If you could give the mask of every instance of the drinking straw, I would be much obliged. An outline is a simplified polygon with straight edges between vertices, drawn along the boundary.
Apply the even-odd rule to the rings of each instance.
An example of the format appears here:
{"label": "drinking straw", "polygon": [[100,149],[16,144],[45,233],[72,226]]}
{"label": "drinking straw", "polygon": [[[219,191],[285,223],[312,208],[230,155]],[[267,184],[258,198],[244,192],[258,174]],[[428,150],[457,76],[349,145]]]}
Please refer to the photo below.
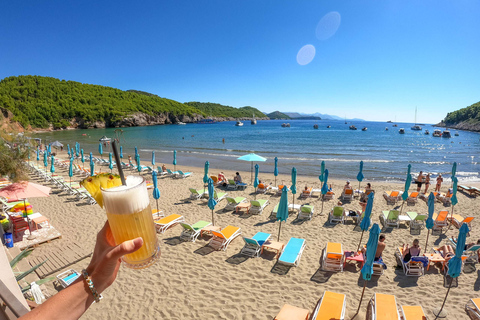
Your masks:
{"label": "drinking straw", "polygon": [[112,147],[115,158],[116,164],[122,183],[122,185],[126,186],[126,183],[122,167],[121,166],[120,158],[119,155],[116,144],[116,143],[115,139],[112,143]]}

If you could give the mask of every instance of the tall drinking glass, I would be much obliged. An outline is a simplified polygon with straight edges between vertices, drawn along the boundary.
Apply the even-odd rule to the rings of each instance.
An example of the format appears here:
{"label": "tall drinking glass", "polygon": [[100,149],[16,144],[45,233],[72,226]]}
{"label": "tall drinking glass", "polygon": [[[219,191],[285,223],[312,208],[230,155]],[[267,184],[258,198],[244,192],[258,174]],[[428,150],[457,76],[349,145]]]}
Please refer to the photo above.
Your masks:
{"label": "tall drinking glass", "polygon": [[126,186],[121,186],[102,190],[104,205],[111,230],[116,244],[139,237],[143,238],[143,246],[136,252],[123,256],[122,259],[126,266],[130,268],[137,269],[147,268],[155,262],[160,256],[160,250],[153,219],[145,179],[139,176],[128,176],[126,180]]}

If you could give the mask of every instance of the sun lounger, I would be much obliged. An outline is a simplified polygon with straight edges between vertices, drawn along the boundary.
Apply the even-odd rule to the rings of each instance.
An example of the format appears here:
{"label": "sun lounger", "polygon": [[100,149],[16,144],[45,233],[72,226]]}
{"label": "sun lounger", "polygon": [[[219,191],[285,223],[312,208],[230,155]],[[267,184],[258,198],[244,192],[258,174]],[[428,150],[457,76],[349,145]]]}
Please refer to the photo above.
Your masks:
{"label": "sun lounger", "polygon": [[178,171],[176,171],[172,172],[170,169],[166,169],[167,171],[167,176],[174,177],[178,174]]}
{"label": "sun lounger", "polygon": [[236,182],[236,184],[237,188],[241,188],[243,191],[248,185],[246,183],[240,182]]}
{"label": "sun lounger", "polygon": [[420,306],[401,306],[401,315],[403,319],[404,320],[425,320],[427,319],[422,307]]}
{"label": "sun lounger", "polygon": [[349,201],[353,200],[353,194],[354,196],[353,188],[348,188],[343,190],[341,197],[342,197],[342,200],[347,201],[347,200]]}
{"label": "sun lounger", "polygon": [[228,189],[236,190],[237,189],[237,185],[233,179],[228,179],[228,183],[227,188]]}
{"label": "sun lounger", "polygon": [[403,269],[404,272],[406,276],[423,276],[424,274],[424,267],[422,262],[409,260],[408,262],[404,262],[403,257],[403,249],[402,247],[398,247],[396,252],[395,255],[397,260],[397,264],[402,265]]}
{"label": "sun lounger", "polygon": [[436,197],[437,200],[441,202],[446,206],[450,206],[451,204],[451,197],[454,195],[451,193],[444,194],[438,193]]}
{"label": "sun lounger", "polygon": [[387,227],[394,227],[398,228],[399,226],[399,219],[398,221],[399,211],[397,210],[391,210],[389,211],[382,211],[382,213],[380,216],[384,226]]}
{"label": "sun lounger", "polygon": [[456,189],[465,193],[469,192],[468,193],[470,197],[471,196],[475,197],[477,194],[476,188],[468,187],[469,186],[458,185]]}
{"label": "sun lounger", "polygon": [[434,229],[441,229],[444,227],[448,226],[447,218],[448,214],[448,211],[441,211],[437,214],[435,213],[433,214],[434,224]]}
{"label": "sun lounger", "polygon": [[324,195],[323,196],[323,200],[332,200],[334,198],[335,194],[333,191],[329,191]]}
{"label": "sun lounger", "polygon": [[260,199],[256,200],[252,200],[250,201],[251,205],[250,212],[253,214],[260,214],[262,213],[264,208],[268,205],[268,200],[265,200]]}
{"label": "sun lounger", "polygon": [[480,320],[480,298],[473,298],[475,299],[470,299],[467,303],[465,307],[467,313],[470,317],[471,319]]}
{"label": "sun lounger", "polygon": [[232,240],[234,239],[241,234],[241,232],[240,228],[229,225],[220,231],[211,231],[213,235],[213,237],[210,241],[208,245],[209,246],[210,246],[216,250],[221,250],[225,251]]}
{"label": "sun lounger", "polygon": [[369,303],[368,307],[370,312],[367,312],[367,318],[365,319],[372,320],[396,320],[394,319],[401,320],[398,310],[395,296],[391,295],[375,293]]}
{"label": "sun lounger", "polygon": [[373,275],[378,276],[384,275],[383,274],[385,269],[384,268],[382,264],[377,262],[373,262],[372,267],[373,265]]}
{"label": "sun lounger", "polygon": [[387,203],[392,205],[394,204],[401,199],[402,192],[395,190],[393,191],[388,191],[384,192],[383,196],[385,199]]}
{"label": "sun lounger", "polygon": [[155,171],[157,171],[157,175],[162,176],[166,175],[169,173],[165,171],[164,173],[163,169],[159,166],[157,166],[157,170]]}
{"label": "sun lounger", "polygon": [[406,201],[407,201],[407,204],[411,205],[415,205],[418,201],[418,199],[419,193],[417,192],[411,192],[409,196]]}
{"label": "sun lounger", "polygon": [[215,189],[214,194],[214,198],[217,202],[217,203],[226,198],[226,197],[228,193],[221,192],[217,192]]}
{"label": "sun lounger", "polygon": [[171,214],[167,216],[155,221],[154,222],[159,233],[163,233],[169,228],[180,222],[181,222],[185,221],[183,216],[181,215],[175,214]]}
{"label": "sun lounger", "polygon": [[202,230],[204,228],[212,224],[213,223],[209,222],[201,220],[196,223],[192,225],[189,224],[185,222],[180,222],[181,227],[182,226],[183,230],[180,236],[182,240],[195,242]]}
{"label": "sun lounger", "polygon": [[448,216],[447,219],[451,220],[452,223],[458,228],[460,228],[463,223],[466,223],[469,227],[470,232],[472,229],[471,223],[474,219],[474,217],[468,217],[464,218],[461,216],[457,214],[454,214],[452,219],[451,216]]}
{"label": "sun lounger", "polygon": [[300,196],[300,198],[308,198],[312,196],[312,192],[313,188],[311,187],[309,188],[306,189],[308,190],[302,190],[302,192]]}
{"label": "sun lounger", "polygon": [[230,197],[226,197],[227,201],[227,205],[223,208],[224,211],[235,210],[237,205],[242,202],[246,202],[246,198],[242,197],[238,197],[234,198]]}
{"label": "sun lounger", "polygon": [[418,214],[415,212],[406,212],[406,214],[410,219],[411,220],[409,224],[411,229],[421,229],[425,228],[425,222],[427,218],[427,215]]}
{"label": "sun lounger", "polygon": [[337,222],[344,223],[345,217],[345,208],[342,206],[334,206],[330,212],[329,215],[329,223]]}
{"label": "sun lounger", "polygon": [[301,256],[305,247],[305,239],[294,238],[292,237],[284,247],[277,262],[279,263],[291,266],[298,266]]}
{"label": "sun lounger", "polygon": [[311,220],[311,219],[313,216],[314,210],[314,206],[310,205],[302,205],[300,208],[298,215],[298,219],[302,219]]}
{"label": "sun lounger", "polygon": [[274,319],[275,320],[308,320],[309,318],[309,312],[308,310],[285,304],[277,315]]}
{"label": "sun lounger", "polygon": [[205,195],[209,195],[208,194],[204,189],[196,190],[198,189],[189,188],[190,192],[191,192],[190,196],[190,200],[191,199],[197,200],[201,198]]}
{"label": "sun lounger", "polygon": [[279,202],[274,208],[272,211],[273,212],[271,213],[276,215],[278,210],[279,204]]}
{"label": "sun lounger", "polygon": [[277,189],[276,194],[277,196],[281,196],[283,187],[285,186],[283,185],[279,185]]}
{"label": "sun lounger", "polygon": [[181,178],[183,179],[193,175],[193,173],[191,172],[187,172],[185,173],[180,170],[178,170],[178,173],[173,177],[176,178]]}
{"label": "sun lounger", "polygon": [[240,252],[240,254],[241,254],[252,257],[258,257],[260,254],[261,248],[266,241],[270,238],[271,234],[262,232],[258,232],[251,238],[249,238],[243,237],[245,244],[245,245]]}
{"label": "sun lounger", "polygon": [[316,306],[310,319],[313,320],[326,320],[337,319],[341,320],[345,319],[346,299],[346,295],[327,291],[326,290],[322,298],[318,302]]}
{"label": "sun lounger", "polygon": [[272,187],[269,185],[263,184],[265,183],[261,183],[258,185],[257,192],[258,193],[265,193],[269,191]]}
{"label": "sun lounger", "polygon": [[82,275],[81,274],[73,269],[70,269],[61,273],[56,276],[57,280],[62,286],[64,288],[66,288],[78,278]]}
{"label": "sun lounger", "polygon": [[328,242],[323,252],[322,265],[322,270],[329,271],[343,272],[343,267],[345,260],[345,258],[341,243]]}

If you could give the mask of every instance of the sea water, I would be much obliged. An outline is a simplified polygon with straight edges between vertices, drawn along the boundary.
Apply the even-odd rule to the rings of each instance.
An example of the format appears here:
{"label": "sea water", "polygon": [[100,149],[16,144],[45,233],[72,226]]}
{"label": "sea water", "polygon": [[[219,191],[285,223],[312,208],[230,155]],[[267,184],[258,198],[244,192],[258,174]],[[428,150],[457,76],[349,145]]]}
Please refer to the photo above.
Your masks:
{"label": "sea water", "polygon": [[[289,174],[292,167],[296,167],[299,175],[319,175],[321,160],[325,162],[331,178],[355,180],[359,169],[359,161],[364,161],[364,180],[391,181],[404,181],[408,164],[412,164],[412,173],[423,172],[436,174],[444,173],[444,181],[448,181],[453,163],[457,161],[457,178],[464,183],[480,181],[480,133],[451,130],[452,138],[433,137],[431,134],[435,128],[431,125],[423,125],[423,131],[412,131],[410,123],[399,123],[397,128],[391,123],[379,122],[345,121],[325,120],[264,120],[252,125],[246,120],[243,127],[237,127],[233,121],[208,124],[167,125],[142,127],[122,128],[123,134],[113,128],[63,131],[44,133],[35,135],[49,142],[59,140],[65,145],[74,145],[75,141],[80,143],[86,154],[92,151],[95,156],[99,156],[98,149],[99,139],[104,135],[111,138],[118,137],[123,148],[124,160],[130,155],[134,158],[134,147],[137,145],[142,161],[150,162],[152,150],[156,153],[156,165],[166,164],[168,168],[173,167],[173,150],[177,150],[177,168],[184,166],[195,166],[202,167],[208,159],[211,168],[233,171],[237,170],[250,171],[251,163],[235,160],[240,156],[252,152],[267,158],[266,162],[259,163],[262,180],[273,178],[274,157],[278,157],[278,166],[280,174]],[[285,122],[289,122],[292,127],[286,128],[280,126]],[[398,134],[399,128],[405,128],[405,134]],[[353,123],[359,130],[348,130]],[[430,130],[430,135],[423,134],[425,129]],[[109,146],[104,151],[108,158]],[[314,124],[318,124],[318,129],[313,128]],[[367,131],[362,131],[362,127],[367,127]],[[457,131],[460,136],[453,136]],[[273,174],[270,178],[266,174]]]}

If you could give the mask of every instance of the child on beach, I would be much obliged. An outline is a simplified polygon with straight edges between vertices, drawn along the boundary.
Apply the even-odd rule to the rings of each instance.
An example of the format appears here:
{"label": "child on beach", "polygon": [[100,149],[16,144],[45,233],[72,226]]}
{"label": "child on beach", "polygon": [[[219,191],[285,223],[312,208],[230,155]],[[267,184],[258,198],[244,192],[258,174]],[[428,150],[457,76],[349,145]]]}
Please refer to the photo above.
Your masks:
{"label": "child on beach", "polygon": [[440,188],[443,181],[443,178],[441,174],[439,174],[436,180],[436,186],[435,190],[436,192],[440,192]]}

